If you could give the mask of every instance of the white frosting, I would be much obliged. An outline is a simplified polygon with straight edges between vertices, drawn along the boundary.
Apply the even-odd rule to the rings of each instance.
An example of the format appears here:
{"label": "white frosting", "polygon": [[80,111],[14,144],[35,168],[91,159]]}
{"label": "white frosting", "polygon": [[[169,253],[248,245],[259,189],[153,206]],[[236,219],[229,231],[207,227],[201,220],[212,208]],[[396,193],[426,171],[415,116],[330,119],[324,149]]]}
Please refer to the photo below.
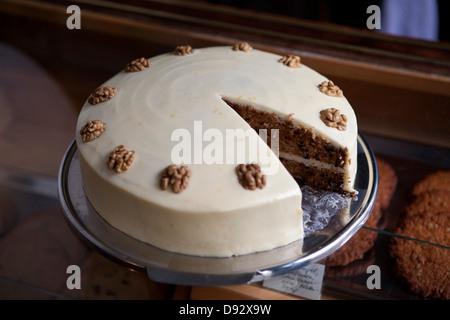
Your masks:
{"label": "white frosting", "polygon": [[[203,137],[197,134],[201,122],[201,134],[221,132],[225,138],[227,129],[251,129],[222,98],[287,116],[293,113],[292,118],[337,145],[347,148],[352,159],[347,170],[351,188],[356,168],[356,147],[357,125],[353,110],[346,99],[327,96],[316,88],[326,78],[304,65],[299,68],[290,68],[279,62],[280,56],[256,50],[250,52],[234,51],[229,47],[196,48],[192,54],[181,56],[168,53],[150,59],[151,66],[139,72],[121,72],[102,85],[119,89],[113,99],[94,105],[86,102],[80,113],[77,125],[77,139],[83,183],[87,196],[100,215],[113,226],[133,237],[166,250],[187,254],[222,257],[267,250],[302,239],[303,233],[300,189],[295,181],[274,155],[269,146],[259,142],[258,157],[271,155],[272,163],[261,163],[263,172],[267,174],[267,185],[262,189],[246,190],[239,184],[235,169],[237,152],[233,155],[224,151],[223,164],[206,164],[200,153],[192,151],[192,162],[202,159],[201,163],[188,164],[191,174],[188,187],[179,194],[160,189],[159,181],[161,172],[173,162],[173,149],[181,144],[179,140],[172,141],[172,136],[179,128],[191,134],[192,146],[202,145],[205,152],[212,141],[195,142]],[[137,153],[135,159],[128,171],[120,173],[110,170],[106,165],[110,152],[121,143]],[[331,107],[339,109],[348,119],[346,132],[325,126],[320,118],[320,110]],[[90,142],[82,142],[79,131],[88,120],[103,120],[106,129],[100,137]],[[254,130],[248,130],[249,137],[262,141]]]}

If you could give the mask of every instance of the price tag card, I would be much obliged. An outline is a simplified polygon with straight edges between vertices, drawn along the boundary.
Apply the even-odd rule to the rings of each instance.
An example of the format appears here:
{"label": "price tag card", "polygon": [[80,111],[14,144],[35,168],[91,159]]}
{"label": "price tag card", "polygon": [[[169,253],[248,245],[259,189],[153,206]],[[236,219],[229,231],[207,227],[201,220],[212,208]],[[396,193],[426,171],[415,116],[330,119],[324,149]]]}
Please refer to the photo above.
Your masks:
{"label": "price tag card", "polygon": [[263,285],[265,287],[313,300],[320,300],[322,291],[322,286],[325,269],[325,265],[317,264],[310,264],[300,269],[283,275],[264,280]]}

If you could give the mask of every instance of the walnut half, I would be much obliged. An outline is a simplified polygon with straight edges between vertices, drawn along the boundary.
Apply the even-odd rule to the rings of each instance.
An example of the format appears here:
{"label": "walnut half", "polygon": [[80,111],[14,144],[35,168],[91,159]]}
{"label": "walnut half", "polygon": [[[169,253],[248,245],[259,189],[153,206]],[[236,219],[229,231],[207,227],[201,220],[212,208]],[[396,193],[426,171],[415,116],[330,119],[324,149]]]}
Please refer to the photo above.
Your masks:
{"label": "walnut half", "polygon": [[104,124],[101,120],[90,120],[81,128],[80,132],[82,139],[83,142],[88,142],[92,141],[97,138],[101,135],[105,129]]}
{"label": "walnut half", "polygon": [[254,163],[255,164],[240,164],[236,167],[236,171],[238,178],[239,182],[244,189],[250,190],[254,190],[258,188],[261,189],[266,185],[266,176],[262,174],[261,169],[259,165]]}
{"label": "walnut half", "polygon": [[189,45],[185,45],[183,46],[177,46],[174,51],[174,54],[180,56],[184,56],[184,55],[193,53],[193,50],[191,46]]}
{"label": "walnut half", "polygon": [[233,50],[236,51],[251,52],[253,48],[250,46],[248,42],[240,42],[235,44],[234,43]]}
{"label": "walnut half", "polygon": [[186,166],[181,166],[179,169],[177,165],[174,164],[170,165],[162,172],[160,182],[160,186],[162,190],[166,190],[170,185],[173,192],[178,193],[182,191],[187,188],[189,180],[191,173],[190,169]]}
{"label": "walnut half", "polygon": [[143,57],[136,59],[127,64],[125,68],[125,72],[138,72],[143,70],[146,68],[150,67],[150,61],[146,59]]}
{"label": "walnut half", "polygon": [[110,153],[110,155],[108,163],[108,168],[117,172],[118,173],[120,173],[127,170],[130,166],[134,160],[135,156],[135,151],[131,150],[127,150],[125,146],[124,145],[120,145],[115,148],[115,150]]}
{"label": "walnut half", "polygon": [[341,131],[345,131],[347,127],[347,118],[344,114],[340,114],[339,110],[335,108],[329,108],[321,111],[320,112],[320,117],[323,122],[328,126],[334,128],[336,128]]}
{"label": "walnut half", "polygon": [[331,81],[323,81],[318,87],[321,92],[329,96],[336,97],[343,97],[343,91]]}
{"label": "walnut half", "polygon": [[99,103],[104,102],[114,97],[116,92],[119,91],[115,88],[107,86],[101,86],[95,90],[91,95],[89,98],[88,102],[94,105]]}
{"label": "walnut half", "polygon": [[285,55],[278,61],[289,67],[294,68],[299,68],[301,65],[301,59],[299,56],[295,55]]}

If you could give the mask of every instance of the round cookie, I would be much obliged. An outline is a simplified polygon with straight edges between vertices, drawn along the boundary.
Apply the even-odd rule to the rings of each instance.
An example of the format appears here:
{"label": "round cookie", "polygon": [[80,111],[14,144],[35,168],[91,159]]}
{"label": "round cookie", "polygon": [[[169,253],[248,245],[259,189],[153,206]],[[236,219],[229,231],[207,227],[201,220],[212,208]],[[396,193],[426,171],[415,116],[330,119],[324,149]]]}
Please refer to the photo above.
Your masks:
{"label": "round cookie", "polygon": [[428,175],[421,181],[415,185],[412,191],[412,195],[416,196],[425,191],[438,190],[446,190],[450,191],[450,171],[439,170],[435,172]]}
{"label": "round cookie", "polygon": [[427,211],[432,212],[438,212],[443,211],[450,212],[450,190],[434,190],[432,191],[425,191],[419,194],[405,209],[406,215],[411,216],[417,215]]}
{"label": "round cookie", "polygon": [[[415,240],[394,237],[390,246],[390,254],[395,260],[395,272],[406,284],[410,290],[424,298],[441,299],[450,299],[450,270],[448,267],[450,264],[450,249]],[[396,233],[417,239],[445,246],[450,246],[450,232],[448,232],[450,220],[450,212],[444,212],[435,213],[428,211],[421,214],[412,216],[406,216]]]}

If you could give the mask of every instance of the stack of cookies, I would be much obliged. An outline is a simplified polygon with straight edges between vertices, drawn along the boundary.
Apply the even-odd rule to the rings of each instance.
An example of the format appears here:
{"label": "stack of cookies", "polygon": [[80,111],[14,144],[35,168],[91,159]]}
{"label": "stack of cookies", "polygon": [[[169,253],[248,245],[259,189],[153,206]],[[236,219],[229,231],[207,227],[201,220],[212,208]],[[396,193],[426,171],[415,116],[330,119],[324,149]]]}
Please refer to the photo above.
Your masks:
{"label": "stack of cookies", "polygon": [[446,300],[450,298],[450,178],[450,171],[438,171],[428,175],[422,180],[413,186],[412,192],[413,200],[406,206],[404,215],[395,231],[396,234],[407,237],[393,237],[390,246],[390,254],[395,262],[395,274],[405,283],[409,290],[424,298],[437,299],[442,299]]}

